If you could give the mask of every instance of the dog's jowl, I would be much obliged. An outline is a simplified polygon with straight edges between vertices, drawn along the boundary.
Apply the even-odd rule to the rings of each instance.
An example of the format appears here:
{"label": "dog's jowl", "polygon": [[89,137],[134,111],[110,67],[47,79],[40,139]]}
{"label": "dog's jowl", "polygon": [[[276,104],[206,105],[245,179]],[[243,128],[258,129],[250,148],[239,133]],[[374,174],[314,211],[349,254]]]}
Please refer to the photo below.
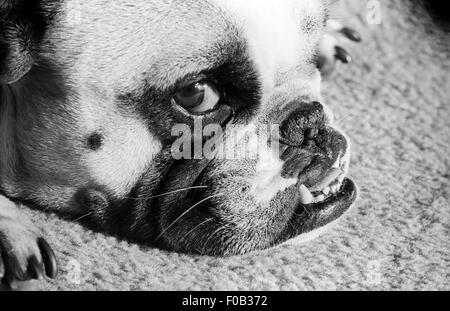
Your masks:
{"label": "dog's jowl", "polygon": [[340,218],[356,200],[356,186],[347,177],[350,159],[350,140],[333,124],[333,117],[320,96],[321,74],[329,74],[338,61],[348,62],[351,56],[338,44],[344,38],[359,42],[357,33],[328,20],[330,6],[323,0],[256,1],[224,0],[197,1],[127,0],[113,3],[102,0],[77,1],[11,0],[0,3],[0,263],[4,283],[56,276],[57,270],[55,255],[37,227],[21,214],[22,206],[30,205],[70,216],[107,233],[137,242],[174,251],[206,255],[228,256],[266,249],[295,238],[301,239]]}

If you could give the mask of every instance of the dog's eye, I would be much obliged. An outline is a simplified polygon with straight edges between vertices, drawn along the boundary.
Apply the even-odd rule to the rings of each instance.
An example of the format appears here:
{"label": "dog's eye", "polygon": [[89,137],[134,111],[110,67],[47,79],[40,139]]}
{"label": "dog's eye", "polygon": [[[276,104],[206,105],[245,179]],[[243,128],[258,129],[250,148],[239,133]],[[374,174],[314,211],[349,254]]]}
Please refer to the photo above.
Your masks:
{"label": "dog's eye", "polygon": [[186,110],[191,113],[205,113],[214,110],[218,104],[220,100],[220,95],[216,87],[212,83],[208,82],[198,82],[183,89],[179,92],[172,98],[172,102],[180,106]]}

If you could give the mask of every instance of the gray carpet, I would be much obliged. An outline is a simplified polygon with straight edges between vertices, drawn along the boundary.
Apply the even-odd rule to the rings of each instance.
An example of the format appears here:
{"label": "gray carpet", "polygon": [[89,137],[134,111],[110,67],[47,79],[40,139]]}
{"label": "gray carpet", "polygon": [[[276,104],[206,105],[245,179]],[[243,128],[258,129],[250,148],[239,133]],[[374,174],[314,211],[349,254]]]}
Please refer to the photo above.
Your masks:
{"label": "gray carpet", "polygon": [[351,175],[359,184],[361,192],[357,206],[328,233],[314,242],[300,246],[284,246],[264,252],[226,259],[186,256],[129,244],[108,236],[92,232],[79,225],[35,211],[26,210],[44,229],[59,258],[62,273],[56,282],[36,284],[39,289],[52,290],[371,290],[450,290],[450,93],[450,40],[421,15],[413,12],[408,1],[382,1],[382,25],[369,25],[366,21],[366,1],[348,0],[348,11],[338,16],[346,23],[361,31],[365,41],[361,46],[350,45],[355,61],[351,67],[340,67],[331,80],[324,84],[325,96],[353,141],[354,155]]}

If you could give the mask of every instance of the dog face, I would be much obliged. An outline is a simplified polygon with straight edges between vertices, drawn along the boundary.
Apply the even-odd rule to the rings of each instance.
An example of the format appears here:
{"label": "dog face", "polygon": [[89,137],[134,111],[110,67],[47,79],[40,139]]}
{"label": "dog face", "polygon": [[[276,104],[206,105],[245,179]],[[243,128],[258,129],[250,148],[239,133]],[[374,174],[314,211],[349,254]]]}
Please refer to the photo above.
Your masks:
{"label": "dog face", "polygon": [[[11,1],[1,41],[4,47],[4,61],[0,77],[2,82],[1,129],[1,189],[9,196],[88,219],[101,228],[141,242],[155,244],[177,251],[213,255],[230,255],[268,248],[324,227],[340,217],[355,202],[356,186],[346,177],[350,158],[349,140],[333,125],[333,117],[322,101],[320,94],[320,75],[316,61],[328,14],[327,4],[317,0],[256,1],[222,0],[201,1],[187,0],[121,1],[113,4],[102,0],[53,2],[44,0],[28,2]],[[234,137],[233,143],[216,144],[209,156],[175,157],[174,153],[180,128],[195,132],[199,127],[201,134],[184,140],[204,147],[213,133],[207,127],[223,130],[225,137]],[[226,153],[232,149],[234,153],[254,156],[222,157],[219,151]],[[20,15],[17,8],[32,3],[34,8]],[[182,148],[182,154],[194,154],[188,150],[189,143]],[[264,143],[253,144],[255,136]]]}

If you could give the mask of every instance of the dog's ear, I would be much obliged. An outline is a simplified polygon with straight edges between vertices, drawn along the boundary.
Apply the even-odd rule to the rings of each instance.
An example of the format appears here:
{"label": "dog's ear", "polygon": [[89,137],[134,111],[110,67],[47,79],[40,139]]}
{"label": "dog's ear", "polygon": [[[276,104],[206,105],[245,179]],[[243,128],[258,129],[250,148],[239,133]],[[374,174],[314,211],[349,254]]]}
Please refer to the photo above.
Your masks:
{"label": "dog's ear", "polygon": [[19,80],[31,69],[35,61],[34,56],[38,49],[40,40],[41,40],[47,25],[48,17],[41,3],[44,0],[0,0],[0,84],[10,84]]}

